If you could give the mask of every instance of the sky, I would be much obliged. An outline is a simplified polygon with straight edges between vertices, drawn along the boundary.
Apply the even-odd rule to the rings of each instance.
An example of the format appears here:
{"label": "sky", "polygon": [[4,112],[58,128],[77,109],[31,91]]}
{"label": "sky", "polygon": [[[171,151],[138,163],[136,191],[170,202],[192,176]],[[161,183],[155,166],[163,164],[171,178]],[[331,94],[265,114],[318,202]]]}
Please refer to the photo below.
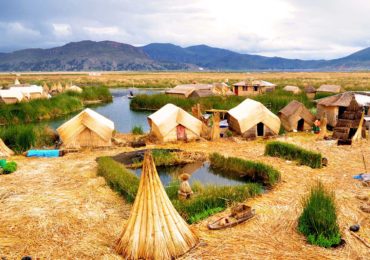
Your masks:
{"label": "sky", "polygon": [[196,0],[46,0],[0,0],[0,52],[8,52],[25,48],[48,48],[62,45],[72,41],[91,40],[97,41],[111,40],[140,46],[155,42],[172,43],[184,47],[201,44],[228,49],[243,53],[304,59],[329,59],[342,57],[364,48],[370,47],[370,0]]}

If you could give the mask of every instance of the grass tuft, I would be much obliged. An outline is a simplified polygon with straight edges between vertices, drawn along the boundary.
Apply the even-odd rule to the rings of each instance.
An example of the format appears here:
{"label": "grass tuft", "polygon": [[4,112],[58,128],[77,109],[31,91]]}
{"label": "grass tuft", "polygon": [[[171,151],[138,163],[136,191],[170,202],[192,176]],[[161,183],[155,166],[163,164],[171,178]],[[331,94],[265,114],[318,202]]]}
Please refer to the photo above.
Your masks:
{"label": "grass tuft", "polygon": [[265,155],[267,155],[275,157],[279,157],[283,158],[287,160],[293,160],[298,161],[299,164],[304,165],[310,166],[312,168],[322,168],[322,157],[321,153],[319,153],[307,150],[293,144],[277,141],[273,141],[266,144],[265,150]]}
{"label": "grass tuft", "polygon": [[131,134],[138,135],[142,135],[144,132],[142,126],[138,125],[134,125],[136,126],[133,126],[131,132],[133,133]]}
{"label": "grass tuft", "polygon": [[318,182],[312,187],[309,195],[303,199],[303,211],[298,222],[298,229],[302,234],[306,236],[309,243],[327,248],[340,243],[341,239],[337,219],[334,192],[327,191],[322,183]]}

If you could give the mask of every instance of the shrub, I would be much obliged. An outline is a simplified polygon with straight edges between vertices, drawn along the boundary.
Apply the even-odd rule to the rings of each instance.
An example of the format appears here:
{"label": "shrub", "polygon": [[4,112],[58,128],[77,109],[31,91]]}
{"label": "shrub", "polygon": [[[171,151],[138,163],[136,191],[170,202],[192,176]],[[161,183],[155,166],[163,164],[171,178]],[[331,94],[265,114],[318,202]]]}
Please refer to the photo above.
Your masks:
{"label": "shrub", "polygon": [[[192,187],[195,194],[190,200],[179,200],[178,197],[179,182],[175,181],[165,188],[168,196],[175,208],[184,219],[190,223],[193,223],[209,216],[209,215],[224,209],[232,202],[241,202],[246,200],[246,199],[261,193],[262,189],[260,184],[252,183],[247,183],[243,185],[233,186],[204,186],[199,183],[195,183]],[[133,173],[120,164],[109,157],[102,157],[98,159],[98,175],[104,177],[111,188],[120,193],[127,201],[131,203],[134,201],[138,188],[139,182],[139,178]]]}
{"label": "shrub", "polygon": [[133,173],[124,167],[119,163],[108,157],[102,157],[98,159],[98,175],[104,177],[108,184],[111,188],[119,193],[129,202],[133,202],[137,193],[138,188],[139,184],[139,180],[137,176]]}
{"label": "shrub", "polygon": [[299,164],[304,165],[310,166],[312,168],[322,168],[322,155],[319,153],[307,150],[304,149],[293,144],[286,143],[278,141],[274,141],[270,142],[266,145],[265,151],[265,155],[276,157],[280,157],[289,160],[294,160],[299,162]]}
{"label": "shrub", "polygon": [[303,211],[298,222],[298,230],[307,237],[308,242],[312,244],[324,247],[329,247],[340,244],[341,239],[337,219],[334,193],[326,190],[322,183],[318,182],[312,187],[309,195],[303,199]]}
{"label": "shrub", "polygon": [[142,135],[144,132],[142,126],[138,126],[137,125],[133,126],[131,132],[133,133],[131,134],[138,135]]}
{"label": "shrub", "polygon": [[257,181],[261,182],[265,185],[271,186],[277,183],[280,179],[280,172],[272,167],[263,163],[246,160],[240,158],[232,157],[225,157],[217,153],[212,153],[210,156],[211,167],[217,169],[221,171],[225,174],[229,174],[247,177],[253,181]]}
{"label": "shrub", "polygon": [[328,93],[322,92],[318,92],[315,94],[315,98],[313,99],[319,99],[331,96],[336,95],[335,93]]}
{"label": "shrub", "polygon": [[5,174],[9,174],[15,172],[17,170],[17,166],[16,162],[8,162],[3,168],[4,175]]}

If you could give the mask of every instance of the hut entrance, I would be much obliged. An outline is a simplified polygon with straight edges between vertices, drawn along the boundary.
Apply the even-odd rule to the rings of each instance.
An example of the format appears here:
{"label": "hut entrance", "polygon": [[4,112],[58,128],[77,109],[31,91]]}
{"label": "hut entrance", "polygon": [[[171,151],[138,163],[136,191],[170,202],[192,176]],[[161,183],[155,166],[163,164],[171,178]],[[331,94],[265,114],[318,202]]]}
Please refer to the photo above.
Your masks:
{"label": "hut entrance", "polygon": [[176,128],[177,132],[177,140],[179,140],[186,141],[187,137],[186,139],[186,130],[184,126],[180,125],[179,124]]}
{"label": "hut entrance", "polygon": [[348,138],[351,139],[352,139],[352,138],[355,134],[357,130],[357,128],[350,128]]}
{"label": "hut entrance", "polygon": [[346,107],[344,107],[340,106],[338,112],[338,117],[342,116],[342,114],[346,111]]}
{"label": "hut entrance", "polygon": [[297,131],[304,131],[304,122],[305,122],[303,118],[302,118],[298,121],[297,126]]}
{"label": "hut entrance", "polygon": [[235,86],[234,89],[235,95],[238,96],[238,86]]}
{"label": "hut entrance", "polygon": [[258,123],[257,126],[257,136],[264,136],[264,124],[262,123]]}

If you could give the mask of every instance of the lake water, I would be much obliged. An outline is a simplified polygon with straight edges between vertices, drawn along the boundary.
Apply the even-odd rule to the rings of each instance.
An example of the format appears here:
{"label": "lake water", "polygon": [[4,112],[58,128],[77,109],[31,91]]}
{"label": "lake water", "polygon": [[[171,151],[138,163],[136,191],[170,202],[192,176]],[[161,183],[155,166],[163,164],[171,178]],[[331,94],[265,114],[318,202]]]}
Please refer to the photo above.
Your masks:
{"label": "lake water", "polygon": [[[149,127],[147,121],[147,116],[153,112],[143,111],[138,112],[130,110],[130,101],[127,97],[130,91],[133,91],[134,95],[141,94],[149,94],[158,93],[164,90],[152,89],[136,89],[132,90],[128,89],[118,88],[116,89],[109,89],[113,97],[113,102],[106,104],[95,106],[88,107],[95,111],[113,121],[115,125],[115,128],[118,132],[125,133],[131,132],[132,127],[136,125],[140,125],[145,132],[149,131]],[[57,128],[65,122],[77,114],[78,113],[74,113],[62,118],[57,119],[49,122],[48,123],[53,129]]]}
{"label": "lake water", "polygon": [[[192,184],[196,181],[200,182],[204,185],[230,186],[245,184],[247,182],[242,178],[232,178],[224,176],[210,168],[208,162],[204,163],[200,162],[198,163],[193,163],[182,166],[170,167],[157,167],[157,171],[159,175],[163,185],[166,186],[172,182],[178,180],[178,177],[183,173],[187,173],[191,175],[189,182]],[[132,169],[139,178],[141,176],[142,168]]]}

